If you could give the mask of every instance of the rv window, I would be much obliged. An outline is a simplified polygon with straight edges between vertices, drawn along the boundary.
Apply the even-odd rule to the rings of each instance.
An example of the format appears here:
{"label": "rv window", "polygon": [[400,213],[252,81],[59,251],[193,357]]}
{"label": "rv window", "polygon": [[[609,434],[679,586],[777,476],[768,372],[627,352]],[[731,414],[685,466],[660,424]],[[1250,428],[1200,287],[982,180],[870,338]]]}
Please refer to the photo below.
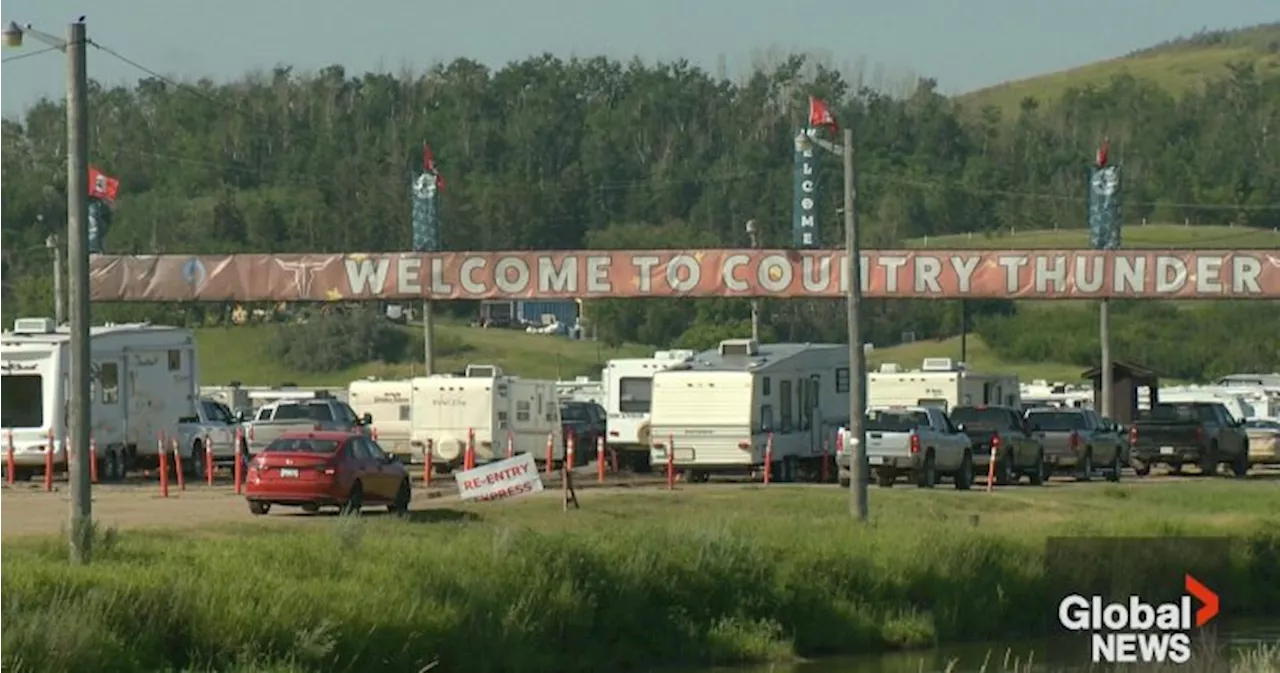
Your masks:
{"label": "rv window", "polygon": [[762,396],[767,397],[771,395],[771,377],[762,377],[762,388],[761,392]]}
{"label": "rv window", "polygon": [[850,388],[850,368],[837,368],[835,371],[835,387],[836,393],[848,393]]}
{"label": "rv window", "polygon": [[809,391],[806,380],[799,378],[796,382],[796,389],[797,405],[800,415],[800,430],[809,430],[812,414],[812,409],[809,403],[808,395]]}
{"label": "rv window", "polygon": [[410,419],[411,409],[410,405],[399,405],[399,421],[409,421]]}
{"label": "rv window", "polygon": [[819,398],[820,398],[821,380],[821,376],[816,374],[811,376],[811,385],[810,402],[812,407],[816,409],[820,407]]}
{"label": "rv window", "polygon": [[793,405],[792,392],[792,382],[789,380],[783,380],[780,384],[780,425],[779,430],[784,433],[790,432],[792,428],[793,417],[792,416]]}
{"label": "rv window", "polygon": [[176,349],[172,349],[167,351],[168,359],[168,371],[177,371],[181,370],[181,351]]}
{"label": "rv window", "polygon": [[626,413],[647,413],[651,410],[652,390],[652,378],[643,378],[630,377],[619,379],[619,411]]}
{"label": "rv window", "polygon": [[43,392],[42,377],[37,374],[8,374],[1,376],[0,404],[2,406],[3,428],[39,428],[43,426]]}
{"label": "rv window", "polygon": [[530,401],[517,401],[517,422],[528,422],[530,419]]}
{"label": "rv window", "polygon": [[119,380],[118,364],[114,362],[109,362],[100,364],[100,372],[102,399],[102,404],[114,404],[118,402],[119,396]]}
{"label": "rv window", "polygon": [[762,405],[760,408],[760,430],[763,432],[768,432],[773,430],[773,410],[771,405]]}

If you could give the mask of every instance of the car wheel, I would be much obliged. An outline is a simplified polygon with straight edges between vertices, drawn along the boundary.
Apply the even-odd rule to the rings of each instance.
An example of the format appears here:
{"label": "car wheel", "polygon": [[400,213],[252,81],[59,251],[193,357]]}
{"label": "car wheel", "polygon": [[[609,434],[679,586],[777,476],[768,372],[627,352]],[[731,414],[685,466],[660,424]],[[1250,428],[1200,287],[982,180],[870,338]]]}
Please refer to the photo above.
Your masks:
{"label": "car wheel", "polygon": [[314,514],[320,511],[320,507],[317,503],[306,503],[301,506],[301,509],[308,514]]}
{"label": "car wheel", "polygon": [[1121,452],[1117,447],[1114,451],[1113,456],[1108,474],[1106,476],[1107,481],[1114,482],[1119,482],[1121,478],[1122,465],[1121,460]]}
{"label": "car wheel", "polygon": [[1037,486],[1043,486],[1048,479],[1048,467],[1042,450],[1037,452],[1035,466],[1030,474],[1030,484]]}
{"label": "car wheel", "polygon": [[190,472],[188,476],[198,479],[206,476],[206,465],[205,463],[206,455],[202,444],[198,439],[192,443],[191,457],[188,463],[190,466]]}
{"label": "car wheel", "polygon": [[1218,460],[1217,456],[1218,452],[1216,445],[1211,445],[1207,451],[1202,456],[1199,464],[1202,476],[1212,476],[1216,475],[1218,464]]}
{"label": "car wheel", "polygon": [[961,466],[955,475],[954,479],[954,483],[956,490],[970,490],[973,480],[973,464],[971,452],[966,451],[963,458]]}
{"label": "car wheel", "polygon": [[392,504],[388,505],[388,511],[393,514],[402,517],[407,515],[409,509],[411,497],[411,487],[409,481],[406,479],[401,482],[394,501]]}
{"label": "car wheel", "polygon": [[925,457],[924,462],[920,468],[916,470],[916,484],[918,488],[933,488],[937,482],[936,468],[933,454],[931,453]]}
{"label": "car wheel", "polygon": [[268,503],[256,500],[248,500],[248,506],[251,513],[256,516],[266,515],[270,509],[270,504]]}
{"label": "car wheel", "polygon": [[1231,466],[1233,475],[1237,478],[1242,478],[1248,475],[1249,466],[1247,446],[1242,448],[1232,462]]}
{"label": "car wheel", "polygon": [[1092,453],[1091,449],[1086,449],[1080,467],[1077,481],[1083,482],[1087,482],[1091,481],[1093,472]]}
{"label": "car wheel", "polygon": [[997,456],[997,462],[995,468],[995,481],[997,485],[1008,485],[1014,482],[1013,457],[1011,453],[1007,452]]}
{"label": "car wheel", "polygon": [[363,505],[363,490],[361,481],[357,481],[352,484],[347,500],[341,507],[341,514],[352,516],[359,516]]}

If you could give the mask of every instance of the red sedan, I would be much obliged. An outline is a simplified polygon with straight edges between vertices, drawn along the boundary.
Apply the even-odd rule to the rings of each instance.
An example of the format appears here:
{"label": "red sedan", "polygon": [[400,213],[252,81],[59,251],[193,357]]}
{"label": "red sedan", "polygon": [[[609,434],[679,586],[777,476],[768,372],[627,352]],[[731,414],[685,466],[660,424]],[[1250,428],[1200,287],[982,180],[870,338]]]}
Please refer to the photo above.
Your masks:
{"label": "red sedan", "polygon": [[296,506],[313,513],[323,506],[338,506],[343,513],[358,514],[364,505],[386,505],[392,513],[402,514],[408,510],[411,494],[410,479],[403,465],[368,437],[358,433],[335,431],[285,432],[255,456],[249,466],[245,490],[250,511],[256,515],[267,514],[272,505]]}

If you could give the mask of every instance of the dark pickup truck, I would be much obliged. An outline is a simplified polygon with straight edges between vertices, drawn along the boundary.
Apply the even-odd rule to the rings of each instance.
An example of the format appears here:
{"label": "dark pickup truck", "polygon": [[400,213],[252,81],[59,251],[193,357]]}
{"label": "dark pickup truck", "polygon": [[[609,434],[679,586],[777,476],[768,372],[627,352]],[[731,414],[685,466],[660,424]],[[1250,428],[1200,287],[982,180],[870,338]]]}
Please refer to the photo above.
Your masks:
{"label": "dark pickup truck", "polygon": [[569,435],[574,437],[575,450],[574,463],[583,466],[595,458],[599,438],[607,436],[607,414],[601,406],[592,402],[578,401],[562,401],[560,410],[564,436],[567,443]]}
{"label": "dark pickup truck", "polygon": [[1177,474],[1185,464],[1197,464],[1204,475],[1214,475],[1222,462],[1230,465],[1235,476],[1244,477],[1248,470],[1248,438],[1242,421],[1236,421],[1223,404],[1207,402],[1156,403],[1150,410],[1141,410],[1130,429],[1131,461],[1138,475],[1146,475],[1154,464],[1164,464]]}
{"label": "dark pickup truck", "polygon": [[992,452],[996,455],[995,475],[996,483],[1002,485],[1015,483],[1025,474],[1033,485],[1041,485],[1047,480],[1049,471],[1042,442],[1033,432],[1019,409],[999,406],[961,406],[953,409],[950,416],[954,423],[963,424],[965,433],[970,437],[975,462],[982,471],[989,468]]}

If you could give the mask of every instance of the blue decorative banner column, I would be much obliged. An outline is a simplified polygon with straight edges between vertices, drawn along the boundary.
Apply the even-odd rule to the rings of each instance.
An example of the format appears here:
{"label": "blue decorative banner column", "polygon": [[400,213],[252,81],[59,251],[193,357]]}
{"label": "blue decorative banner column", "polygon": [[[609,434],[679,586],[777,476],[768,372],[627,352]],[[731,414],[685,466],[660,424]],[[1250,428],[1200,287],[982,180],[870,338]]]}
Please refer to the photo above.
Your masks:
{"label": "blue decorative banner column", "polygon": [[793,245],[797,248],[818,248],[821,244],[817,217],[818,191],[818,166],[813,144],[807,135],[813,131],[807,129],[798,133],[795,140],[794,165]]}

